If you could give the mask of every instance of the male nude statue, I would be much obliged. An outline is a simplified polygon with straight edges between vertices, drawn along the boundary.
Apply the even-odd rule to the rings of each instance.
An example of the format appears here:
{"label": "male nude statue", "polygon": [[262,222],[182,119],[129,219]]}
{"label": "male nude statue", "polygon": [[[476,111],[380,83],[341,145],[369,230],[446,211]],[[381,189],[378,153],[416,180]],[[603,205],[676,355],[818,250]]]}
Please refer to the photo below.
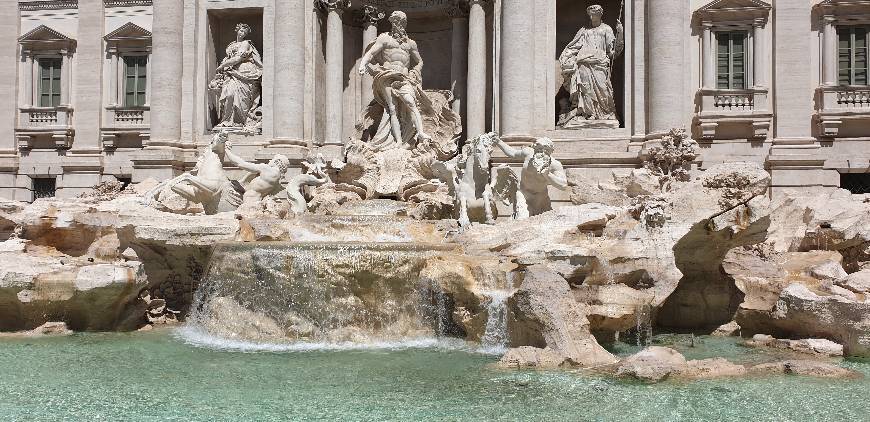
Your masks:
{"label": "male nude statue", "polygon": [[[410,149],[418,142],[431,139],[424,131],[423,121],[419,108],[419,97],[425,95],[421,86],[421,75],[423,63],[416,42],[409,38],[406,31],[407,17],[405,13],[397,10],[388,17],[393,27],[390,31],[379,35],[362,58],[358,71],[362,75],[368,72],[373,76],[373,89],[376,101],[381,105],[388,116],[389,131],[383,135],[395,143]],[[375,140],[376,143],[383,144],[389,142],[385,140]],[[381,122],[384,127],[387,122]]]}
{"label": "male nude statue", "polygon": [[255,206],[260,204],[262,200],[269,196],[276,195],[284,189],[280,182],[289,167],[290,163],[289,159],[285,156],[280,154],[275,155],[271,161],[267,164],[249,163],[231,151],[231,145],[227,145],[226,150],[226,158],[241,169],[251,173],[250,177],[254,177],[245,188],[242,204],[244,206]]}
{"label": "male nude statue", "polygon": [[516,218],[521,219],[540,214],[553,209],[547,187],[551,185],[561,190],[568,189],[567,176],[562,164],[552,156],[554,145],[552,140],[548,138],[538,138],[531,147],[515,148],[508,145],[501,139],[497,137],[496,144],[509,158],[524,159],[516,201]]}

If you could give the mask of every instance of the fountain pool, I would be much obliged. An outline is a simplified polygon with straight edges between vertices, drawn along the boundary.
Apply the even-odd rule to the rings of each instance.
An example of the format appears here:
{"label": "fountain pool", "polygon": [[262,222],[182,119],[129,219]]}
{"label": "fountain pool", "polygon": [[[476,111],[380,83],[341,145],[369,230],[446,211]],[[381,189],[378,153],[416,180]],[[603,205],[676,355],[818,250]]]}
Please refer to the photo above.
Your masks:
{"label": "fountain pool", "polygon": [[[863,403],[870,388],[870,362],[848,361],[842,365],[864,372],[866,378],[848,381],[783,376],[649,385],[616,380],[578,372],[530,372],[498,370],[490,366],[498,357],[481,354],[458,340],[366,349],[257,352],[241,349],[192,346],[176,329],[140,333],[78,334],[64,338],[0,339],[0,413],[5,421],[34,420],[243,421],[264,420],[533,420],[668,421],[675,420],[762,421],[819,420],[857,421],[870,419],[870,412]],[[732,339],[700,338],[695,348],[676,345],[689,358],[725,356],[738,361],[760,358],[764,352],[737,346]],[[630,353],[634,346],[623,345],[619,353]]]}

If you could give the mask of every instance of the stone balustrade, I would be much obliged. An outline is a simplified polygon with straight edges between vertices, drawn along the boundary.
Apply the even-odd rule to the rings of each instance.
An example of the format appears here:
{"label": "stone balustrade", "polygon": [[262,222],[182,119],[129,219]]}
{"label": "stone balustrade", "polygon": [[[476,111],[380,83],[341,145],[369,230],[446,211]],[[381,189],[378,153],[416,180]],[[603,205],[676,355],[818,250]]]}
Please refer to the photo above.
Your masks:
{"label": "stone balustrade", "polygon": [[37,139],[51,138],[51,143],[45,145],[51,145],[55,148],[65,149],[71,146],[74,134],[73,123],[73,109],[69,107],[32,107],[20,108],[18,122],[15,131],[18,148],[26,150],[34,148],[37,144]]}
{"label": "stone balustrade", "polygon": [[837,137],[842,135],[841,129],[848,121],[870,121],[870,86],[823,86],[818,88],[818,107],[817,116],[822,135],[826,137]]}
{"label": "stone balustrade", "polygon": [[110,119],[116,126],[148,126],[150,123],[150,110],[147,108],[137,107],[135,108],[119,108],[109,109]]}
{"label": "stone balustrade", "polygon": [[20,109],[19,126],[24,129],[68,127],[72,125],[72,115],[73,111],[71,108],[59,107],[34,107],[32,108],[24,108]]}
{"label": "stone balustrade", "polygon": [[768,88],[752,88],[750,89],[702,89],[698,91],[700,110],[695,117],[701,140],[710,140],[721,137],[718,132],[722,124],[726,123],[740,131],[744,132],[749,139],[763,139],[767,137],[772,117],[768,102]]}

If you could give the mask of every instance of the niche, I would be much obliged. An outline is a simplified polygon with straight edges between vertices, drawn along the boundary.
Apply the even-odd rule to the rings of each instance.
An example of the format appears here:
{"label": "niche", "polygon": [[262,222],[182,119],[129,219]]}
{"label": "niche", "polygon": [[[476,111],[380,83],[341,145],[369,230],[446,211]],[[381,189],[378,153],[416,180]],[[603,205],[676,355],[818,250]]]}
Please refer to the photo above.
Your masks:
{"label": "niche", "polygon": [[[556,45],[554,71],[558,76],[557,83],[562,81],[558,60],[560,55],[582,27],[589,25],[589,17],[586,8],[594,4],[600,5],[604,8],[603,22],[611,27],[615,33],[617,20],[621,19],[625,28],[626,45],[629,41],[629,27],[625,17],[625,11],[620,12],[622,0],[556,0]],[[620,127],[625,127],[625,50],[613,60],[611,82],[613,86],[616,115]],[[558,124],[560,117],[570,104],[569,92],[560,84],[557,88],[554,115],[554,121]]]}
{"label": "niche", "polygon": [[[265,57],[263,49],[263,8],[230,8],[228,9],[212,9],[208,11],[208,20],[209,30],[207,36],[207,70],[206,79],[208,84],[213,78],[217,67],[227,55],[227,47],[232,42],[236,41],[236,26],[240,23],[246,24],[253,30],[245,39],[250,40],[259,53],[261,58]],[[218,101],[217,95],[206,87],[208,114],[206,129],[210,130],[220,122],[217,105]],[[262,108],[262,94],[256,100],[258,105]]]}

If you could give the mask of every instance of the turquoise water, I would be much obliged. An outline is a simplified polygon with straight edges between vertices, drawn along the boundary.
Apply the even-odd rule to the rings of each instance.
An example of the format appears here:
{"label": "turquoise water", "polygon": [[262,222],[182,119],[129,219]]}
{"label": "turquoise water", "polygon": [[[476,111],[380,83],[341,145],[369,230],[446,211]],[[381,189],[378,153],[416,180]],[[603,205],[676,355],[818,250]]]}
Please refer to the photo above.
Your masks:
{"label": "turquoise water", "polygon": [[[443,420],[664,421],[680,420],[751,421],[870,420],[870,412],[866,404],[870,383],[867,378],[850,381],[821,380],[788,376],[648,385],[608,379],[577,372],[519,372],[498,370],[489,366],[498,358],[480,354],[457,343],[434,343],[425,348],[268,352],[246,352],[193,346],[171,330],[145,333],[78,334],[67,338],[25,339],[0,339],[0,417],[3,421],[36,420],[235,421],[272,420]],[[675,345],[689,357],[701,358],[724,353],[736,360],[751,361],[765,358],[763,353],[735,346],[732,340],[704,339],[690,349],[681,338]],[[870,375],[870,363],[844,361],[843,365]],[[623,345],[617,351],[629,354],[634,348]]]}

